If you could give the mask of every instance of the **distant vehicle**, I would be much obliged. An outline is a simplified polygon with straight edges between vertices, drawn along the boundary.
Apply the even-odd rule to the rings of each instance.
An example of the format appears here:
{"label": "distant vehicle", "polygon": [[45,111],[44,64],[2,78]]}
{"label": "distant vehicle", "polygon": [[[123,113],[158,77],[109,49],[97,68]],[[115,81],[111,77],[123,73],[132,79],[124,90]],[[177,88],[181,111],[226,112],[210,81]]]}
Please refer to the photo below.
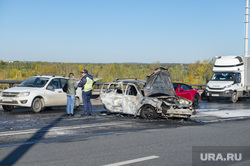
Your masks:
{"label": "distant vehicle", "polygon": [[153,119],[159,117],[159,116],[168,118],[169,117],[174,117],[187,118],[191,116],[194,109],[191,101],[177,96],[175,94],[172,82],[168,70],[164,68],[158,68],[149,76],[147,76],[146,81],[134,80],[117,80],[113,82],[108,83],[108,85],[104,87],[104,84],[101,90],[100,97],[101,100],[108,112],[115,113],[120,113],[129,114],[142,117],[144,119]]}
{"label": "distant vehicle", "polygon": [[213,69],[214,74],[212,76],[208,83],[204,93],[208,100],[211,102],[215,99],[230,99],[232,103],[233,103],[237,102],[238,98],[249,97],[250,95],[250,67],[249,65],[250,59],[249,57],[237,56],[218,56],[220,57],[216,57],[216,58]]}
{"label": "distant vehicle", "polygon": [[198,90],[200,89],[195,89],[188,85],[183,83],[173,83],[174,89],[177,96],[182,97],[188,99],[192,101],[194,106],[198,106],[199,102],[201,101],[201,97],[199,92]]}
{"label": "distant vehicle", "polygon": [[[35,76],[29,78],[20,84],[16,87],[14,87],[4,90],[0,93],[0,103],[5,111],[11,111],[15,106],[22,107],[27,107],[31,108],[31,110],[35,112],[39,112],[45,107],[59,106],[63,106],[67,105],[67,100],[66,93],[63,92],[62,88],[65,84],[68,78],[57,76]],[[79,88],[78,87],[77,92],[75,99],[75,108],[79,106],[79,105],[82,101],[81,93],[81,89]]]}

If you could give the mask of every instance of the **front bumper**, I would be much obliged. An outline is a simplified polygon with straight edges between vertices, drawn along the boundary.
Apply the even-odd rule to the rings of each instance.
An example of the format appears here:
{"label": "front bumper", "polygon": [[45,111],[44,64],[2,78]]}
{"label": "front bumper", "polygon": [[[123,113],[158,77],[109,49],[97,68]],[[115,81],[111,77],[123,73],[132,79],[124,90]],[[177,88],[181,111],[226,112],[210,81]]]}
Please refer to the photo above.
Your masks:
{"label": "front bumper", "polygon": [[233,92],[232,90],[226,91],[216,92],[207,90],[206,89],[204,93],[206,97],[221,98],[228,98],[232,96]]}
{"label": "front bumper", "polygon": [[1,97],[0,100],[0,105],[10,105],[15,106],[26,107],[30,107],[31,105],[31,101],[27,100],[29,99],[25,97],[17,97],[13,98],[5,97]]}

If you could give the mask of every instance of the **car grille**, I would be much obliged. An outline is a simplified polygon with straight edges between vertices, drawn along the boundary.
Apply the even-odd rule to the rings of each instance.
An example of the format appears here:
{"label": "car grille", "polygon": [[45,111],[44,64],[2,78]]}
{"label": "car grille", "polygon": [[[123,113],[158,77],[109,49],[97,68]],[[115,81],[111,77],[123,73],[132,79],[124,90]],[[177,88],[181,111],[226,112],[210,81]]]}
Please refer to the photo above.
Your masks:
{"label": "car grille", "polygon": [[6,104],[10,103],[11,104],[18,104],[18,102],[14,100],[15,101],[4,101],[0,100],[0,103],[5,103]]}
{"label": "car grille", "polygon": [[224,88],[213,88],[209,87],[209,89],[214,90],[224,90]]}
{"label": "car grille", "polygon": [[4,97],[18,97],[16,96],[20,93],[16,92],[3,92],[2,95]]}

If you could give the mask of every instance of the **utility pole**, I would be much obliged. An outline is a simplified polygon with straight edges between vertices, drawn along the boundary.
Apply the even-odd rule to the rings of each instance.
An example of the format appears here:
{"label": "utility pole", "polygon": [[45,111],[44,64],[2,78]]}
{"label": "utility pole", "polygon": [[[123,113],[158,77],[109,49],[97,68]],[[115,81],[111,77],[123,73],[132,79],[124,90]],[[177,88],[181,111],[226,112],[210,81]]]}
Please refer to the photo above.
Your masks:
{"label": "utility pole", "polygon": [[246,90],[250,90],[250,87],[247,85],[250,85],[250,71],[248,71],[248,69],[250,66],[250,57],[248,55],[248,26],[249,20],[248,22],[249,10],[249,0],[246,0],[245,15],[245,44],[244,59],[245,59],[244,62],[244,82]]}
{"label": "utility pole", "polygon": [[247,57],[248,55],[248,25],[249,21],[248,23],[249,8],[249,0],[246,0],[245,15],[245,47],[244,56]]}

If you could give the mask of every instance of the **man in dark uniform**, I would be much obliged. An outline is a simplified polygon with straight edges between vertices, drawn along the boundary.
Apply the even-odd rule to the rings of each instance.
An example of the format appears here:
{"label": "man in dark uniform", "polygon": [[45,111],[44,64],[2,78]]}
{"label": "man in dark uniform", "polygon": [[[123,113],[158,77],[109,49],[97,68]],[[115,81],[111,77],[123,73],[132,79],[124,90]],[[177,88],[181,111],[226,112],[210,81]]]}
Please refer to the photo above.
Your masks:
{"label": "man in dark uniform", "polygon": [[92,115],[92,107],[90,99],[93,87],[93,76],[92,76],[88,74],[88,70],[84,69],[81,73],[82,73],[82,77],[83,76],[81,80],[78,84],[79,85],[77,86],[82,88],[82,96],[84,107],[84,114],[87,115]]}

